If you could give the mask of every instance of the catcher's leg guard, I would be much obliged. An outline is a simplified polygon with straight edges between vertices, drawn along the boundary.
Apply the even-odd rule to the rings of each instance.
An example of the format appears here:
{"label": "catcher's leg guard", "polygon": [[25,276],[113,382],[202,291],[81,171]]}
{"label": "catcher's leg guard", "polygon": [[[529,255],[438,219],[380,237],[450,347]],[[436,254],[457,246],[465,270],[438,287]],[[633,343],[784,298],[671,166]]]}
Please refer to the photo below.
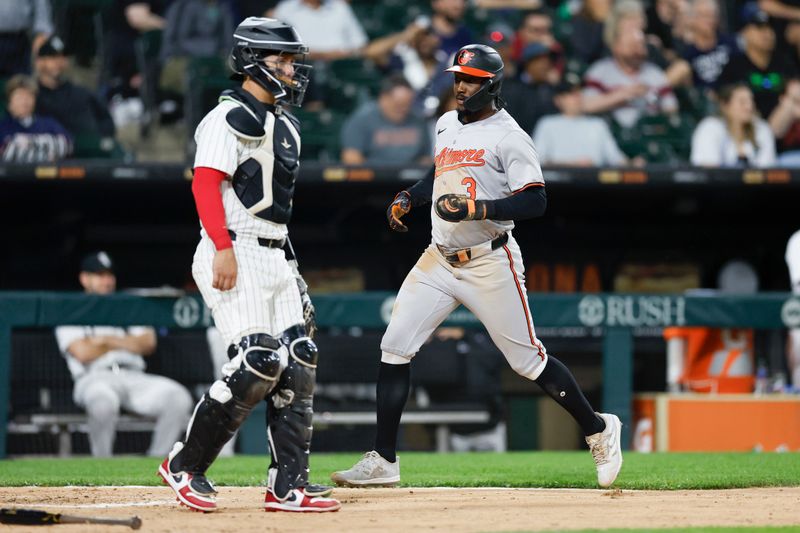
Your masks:
{"label": "catcher's leg guard", "polygon": [[288,363],[271,398],[273,404],[267,414],[268,432],[272,460],[269,470],[269,490],[280,500],[286,499],[293,489],[301,489],[307,485],[309,455],[312,432],[313,398],[318,351],[316,346],[311,339],[304,335],[305,331],[302,327],[294,327],[287,331],[291,335],[282,337],[283,342],[288,341],[289,353]]}
{"label": "catcher's leg guard", "polygon": [[286,348],[276,339],[266,334],[252,334],[242,339],[239,344],[231,347],[228,354],[233,358],[224,368],[225,377],[213,384],[196,407],[188,428],[183,449],[175,456],[170,465],[171,472],[182,471],[204,473],[215,459],[224,445],[233,435],[256,404],[261,401],[272,391],[286,363]]}

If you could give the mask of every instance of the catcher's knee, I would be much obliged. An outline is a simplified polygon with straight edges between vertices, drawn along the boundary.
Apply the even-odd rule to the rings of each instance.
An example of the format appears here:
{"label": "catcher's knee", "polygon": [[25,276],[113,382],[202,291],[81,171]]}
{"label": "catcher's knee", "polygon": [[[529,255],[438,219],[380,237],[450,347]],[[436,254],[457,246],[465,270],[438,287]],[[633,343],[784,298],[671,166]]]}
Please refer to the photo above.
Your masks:
{"label": "catcher's knee", "polygon": [[243,338],[237,346],[238,352],[231,361],[232,365],[238,364],[238,368],[225,378],[213,385],[208,395],[224,404],[223,400],[232,398],[246,405],[252,406],[259,402],[273,389],[279,378],[287,360],[286,349],[277,339],[265,334],[253,334]]}

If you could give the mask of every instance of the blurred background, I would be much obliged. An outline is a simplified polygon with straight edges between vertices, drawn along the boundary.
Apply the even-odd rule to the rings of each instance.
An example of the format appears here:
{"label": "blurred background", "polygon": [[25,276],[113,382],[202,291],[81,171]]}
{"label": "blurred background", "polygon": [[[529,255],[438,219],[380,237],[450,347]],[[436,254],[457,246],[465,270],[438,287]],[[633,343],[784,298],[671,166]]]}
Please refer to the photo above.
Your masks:
{"label": "blurred background", "polygon": [[[495,47],[505,59],[505,107],[535,141],[548,186],[548,214],[517,225],[537,332],[549,351],[568,363],[596,408],[621,400],[627,410],[627,444],[643,451],[674,449],[800,449],[800,336],[790,328],[800,326],[790,291],[800,291],[800,238],[790,241],[800,225],[800,9],[793,1],[635,0],[0,0],[0,224],[6,228],[0,271],[0,367],[7,379],[0,386],[3,454],[89,454],[87,420],[72,399],[73,377],[52,329],[60,319],[43,318],[44,303],[83,289],[78,279],[85,255],[103,250],[112,260],[117,289],[168,302],[197,301],[190,266],[200,230],[190,189],[194,128],[231,83],[226,63],[234,27],[247,16],[272,16],[294,25],[310,47],[312,83],[302,108],[293,110],[302,124],[302,164],[290,233],[312,296],[324,299],[318,343],[322,355],[317,400],[316,450],[364,450],[370,445],[381,328],[380,305],[365,323],[323,313],[369,294],[390,298],[429,241],[429,211],[420,208],[408,215],[409,234],[388,232],[384,212],[395,193],[419,180],[432,161],[435,121],[453,106],[451,76],[442,72],[460,46],[477,41]],[[416,360],[410,411],[420,418],[403,424],[401,449],[570,449],[582,446],[577,426],[534,386],[512,372],[480,326],[459,318],[437,331]],[[196,399],[215,378],[221,353],[207,320],[181,321],[177,310],[172,318],[130,324],[156,326],[157,348],[147,359],[147,372],[174,378]],[[699,420],[690,416],[727,394],[752,403],[753,417],[769,421],[734,444],[710,437],[699,443],[667,438],[723,418],[716,406]],[[114,453],[143,453],[148,449],[152,419],[122,413]],[[607,328],[622,326],[631,339],[628,373],[613,378]],[[657,406],[676,398],[698,398],[679,427],[669,426]],[[254,426],[236,441],[236,452],[263,453],[261,416],[253,416]],[[564,295],[574,297],[576,320],[537,320]],[[680,319],[684,296],[719,313]],[[614,293],[624,296],[628,322],[609,323]],[[598,294],[605,317],[593,321],[590,294]],[[761,296],[778,306],[775,317],[762,319]],[[105,317],[90,309],[76,320],[101,325]],[[604,390],[612,383],[628,392],[621,399]],[[629,297],[635,294],[665,295],[661,301]],[[64,309],[77,310],[81,304],[65,300]]]}

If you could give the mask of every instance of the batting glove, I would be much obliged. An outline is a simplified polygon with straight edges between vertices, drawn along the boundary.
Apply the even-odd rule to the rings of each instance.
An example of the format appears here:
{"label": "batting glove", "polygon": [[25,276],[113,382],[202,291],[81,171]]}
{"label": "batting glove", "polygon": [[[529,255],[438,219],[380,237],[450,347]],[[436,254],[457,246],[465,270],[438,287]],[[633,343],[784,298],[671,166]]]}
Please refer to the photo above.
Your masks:
{"label": "batting glove", "polygon": [[398,232],[407,232],[408,228],[402,223],[400,219],[411,210],[411,195],[406,191],[402,191],[397,194],[387,210],[387,219],[391,229]]}
{"label": "batting glove", "polygon": [[482,200],[474,200],[465,195],[451,194],[445,194],[438,198],[435,204],[435,211],[438,216],[444,220],[451,222],[456,222],[472,220],[483,220],[487,218],[487,202]]}

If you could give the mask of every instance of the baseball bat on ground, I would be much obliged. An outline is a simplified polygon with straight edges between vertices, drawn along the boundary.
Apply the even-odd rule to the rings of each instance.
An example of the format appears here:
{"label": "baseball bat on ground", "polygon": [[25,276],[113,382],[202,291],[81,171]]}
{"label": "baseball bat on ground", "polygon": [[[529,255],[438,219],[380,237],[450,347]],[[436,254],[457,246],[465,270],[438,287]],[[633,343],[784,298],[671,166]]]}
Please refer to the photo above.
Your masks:
{"label": "baseball bat on ground", "polygon": [[141,519],[136,516],[122,519],[110,518],[88,517],[69,515],[58,513],[51,513],[43,511],[26,509],[14,509],[4,508],[0,510],[0,523],[22,525],[44,525],[67,524],[94,524],[117,525],[127,526],[135,530],[140,528],[142,523]]}

